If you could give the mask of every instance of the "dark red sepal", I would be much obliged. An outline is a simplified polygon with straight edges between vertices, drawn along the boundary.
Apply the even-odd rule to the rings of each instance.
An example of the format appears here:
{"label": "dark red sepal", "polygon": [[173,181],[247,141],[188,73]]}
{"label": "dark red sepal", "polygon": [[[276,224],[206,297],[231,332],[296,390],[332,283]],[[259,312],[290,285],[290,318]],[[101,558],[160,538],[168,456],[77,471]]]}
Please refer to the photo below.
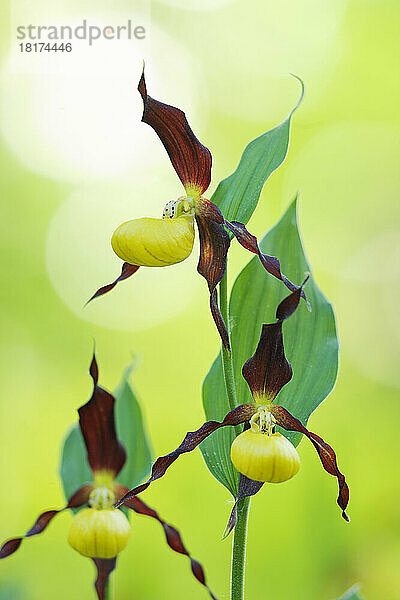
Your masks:
{"label": "dark red sepal", "polygon": [[254,398],[259,402],[261,396],[269,401],[273,400],[285,384],[291,380],[292,376],[292,369],[290,364],[285,355],[284,350],[282,328],[282,320],[274,324],[263,324],[261,335],[255,354],[245,363],[242,369],[242,373],[250,388]]}
{"label": "dark red sepal", "polygon": [[[177,529],[162,519],[156,511],[145,504],[142,500],[137,497],[134,497],[124,503],[126,507],[131,509],[137,513],[151,517],[160,523],[164,530],[167,543],[172,550],[180,554],[187,556],[190,560],[192,573],[199,582],[206,587],[212,599],[216,600],[216,598],[206,583],[206,578],[202,565],[191,556],[184,545],[181,535]],[[129,489],[125,488],[125,493],[128,493]],[[122,485],[120,486],[121,493],[123,491]]]}
{"label": "dark red sepal", "polygon": [[306,282],[308,277],[300,287],[296,289],[279,304],[276,313],[277,322],[272,324],[263,324],[260,339],[255,353],[243,366],[242,373],[249,386],[254,398],[259,402],[261,397],[268,401],[272,401],[282,388],[286,384],[292,379],[292,368],[285,355],[282,329],[283,321],[291,316],[298,307],[303,286]]}
{"label": "dark red sepal", "polygon": [[98,598],[98,600],[105,600],[105,594],[109,577],[112,571],[115,569],[117,557],[113,557],[115,558],[108,559],[92,558],[97,570],[97,577],[95,581],[95,587]]}
{"label": "dark red sepal", "polygon": [[163,103],[154,99],[148,95],[143,71],[138,87],[144,106],[142,121],[152,127],[157,134],[165,148],[175,170],[185,189],[195,192],[199,196],[208,188],[211,178],[212,157],[210,151],[199,142],[189,125],[184,112],[177,108]]}
{"label": "dark red sepal", "polygon": [[224,321],[219,308],[216,287],[223,277],[226,269],[227,255],[230,244],[230,238],[223,225],[223,218],[218,208],[208,200],[200,199],[196,204],[196,221],[198,226],[200,245],[200,255],[197,270],[207,281],[210,293],[210,306],[212,315],[223,343],[226,349],[230,351],[229,337],[226,325]]}
{"label": "dark red sepal", "polygon": [[330,445],[326,443],[323,439],[316,434],[311,432],[302,424],[300,420],[294,417],[288,410],[281,406],[271,405],[270,410],[276,420],[277,424],[287,430],[301,432],[312,442],[320,458],[322,465],[327,472],[337,478],[339,489],[337,503],[342,510],[342,516],[347,522],[351,521],[346,513],[346,508],[349,501],[349,489],[344,476],[340,471],[337,464],[336,454]]}
{"label": "dark red sepal", "polygon": [[119,507],[129,500],[149,487],[152,482],[162,477],[170,466],[175,462],[180,455],[192,451],[205,439],[212,433],[218,429],[225,426],[235,426],[248,421],[256,411],[256,404],[243,404],[230,411],[221,422],[215,421],[209,421],[205,423],[197,430],[192,432],[188,432],[179,447],[169,454],[161,457],[157,459],[152,468],[152,472],[150,478],[144,483],[131,490],[120,500],[114,506]]}
{"label": "dark red sepal", "polygon": [[131,276],[136,273],[140,266],[130,264],[124,261],[122,268],[120,276],[113,282],[102,287],[97,290],[93,295],[87,302],[87,304],[96,298],[101,296],[107,293],[113,289],[119,282],[125,280]]}
{"label": "dark red sepal", "polygon": [[245,498],[251,496],[255,495],[261,489],[265,482],[260,482],[252,480],[248,478],[244,475],[240,474],[238,493],[233,507],[226,527],[223,535],[223,539],[229,536],[233,529],[235,528],[237,521],[238,503],[239,505],[239,509],[240,511],[240,506],[239,502]]}
{"label": "dark red sepal", "polygon": [[119,441],[117,437],[115,422],[114,409],[115,399],[111,394],[98,385],[98,368],[95,356],[94,354],[92,360],[90,367],[90,374],[93,380],[93,392],[89,401],[78,409],[79,417],[79,423],[83,438],[86,446],[89,464],[93,472],[104,470],[111,472],[114,477],[120,472],[125,463],[126,457],[126,453],[123,446]]}
{"label": "dark red sepal", "polygon": [[23,539],[29,537],[40,534],[44,531],[55,516],[67,509],[72,508],[77,508],[87,503],[89,499],[89,495],[93,488],[93,486],[89,484],[83,486],[73,494],[64,508],[57,510],[50,510],[43,513],[38,517],[34,524],[24,536],[12,539],[4,543],[0,550],[0,559],[8,557],[16,551],[20,546]]}
{"label": "dark red sepal", "polygon": [[[242,246],[253,253],[258,255],[265,270],[283,282],[290,291],[295,291],[298,287],[287,279],[287,277],[282,273],[279,260],[275,257],[262,253],[259,247],[258,242],[256,237],[249,233],[245,226],[242,223],[234,221],[230,222],[225,220],[225,225],[237,239]],[[303,290],[302,292],[302,296],[306,302],[309,309],[310,307]]]}

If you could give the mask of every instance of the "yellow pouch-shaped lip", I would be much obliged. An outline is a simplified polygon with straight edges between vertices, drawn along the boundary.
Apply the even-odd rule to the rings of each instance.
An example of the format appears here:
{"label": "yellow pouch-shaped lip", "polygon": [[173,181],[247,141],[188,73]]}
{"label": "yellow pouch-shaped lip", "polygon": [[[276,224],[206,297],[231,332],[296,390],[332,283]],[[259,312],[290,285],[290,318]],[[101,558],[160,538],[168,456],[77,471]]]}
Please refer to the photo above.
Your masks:
{"label": "yellow pouch-shaped lip", "polygon": [[162,219],[145,217],[125,222],[118,227],[113,234],[111,242],[114,252],[124,261],[134,265],[159,267],[172,265],[184,261],[191,253],[194,242],[194,217],[185,215],[171,219]]}
{"label": "yellow pouch-shaped lip", "polygon": [[128,542],[130,534],[130,524],[124,513],[117,509],[106,509],[98,510],[91,508],[85,508],[75,515],[71,525],[68,537],[69,544],[82,555],[93,558],[112,558],[118,555],[126,546]]}
{"label": "yellow pouch-shaped lip", "polygon": [[231,458],[234,465],[239,472],[253,480],[263,482],[279,483],[287,480],[294,476],[298,471],[300,467],[300,460],[297,452],[294,446],[281,433],[276,433],[269,435],[262,433],[257,433],[249,429],[236,437],[231,446]]}

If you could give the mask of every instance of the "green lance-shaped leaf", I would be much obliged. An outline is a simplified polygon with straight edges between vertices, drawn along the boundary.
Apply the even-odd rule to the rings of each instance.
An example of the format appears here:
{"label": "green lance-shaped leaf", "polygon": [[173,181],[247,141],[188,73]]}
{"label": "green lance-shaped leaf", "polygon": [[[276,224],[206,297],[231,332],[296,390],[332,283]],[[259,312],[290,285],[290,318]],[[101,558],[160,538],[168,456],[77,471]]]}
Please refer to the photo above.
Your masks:
{"label": "green lance-shaped leaf", "polygon": [[[152,454],[144,425],[140,407],[135,395],[128,381],[132,368],[131,366],[126,371],[114,395],[116,400],[115,407],[115,415],[117,434],[127,453],[127,460],[117,479],[120,484],[129,488],[137,485],[150,473],[152,461]],[[92,481],[93,477],[87,459],[87,455],[81,432],[78,425],[74,425],[67,435],[63,446],[60,473],[66,498],[70,497],[83,483]]]}
{"label": "green lance-shaped leaf", "polygon": [[300,104],[304,95],[304,85],[302,80],[296,76],[301,85],[301,97],[284,121],[272,129],[253,140],[246,146],[236,170],[229,176],[220,182],[210,201],[219,207],[226,220],[231,221],[238,221],[245,224],[249,221],[258,203],[262,189],[269,176],[282,164],[287,154],[290,134],[291,119],[294,112]]}
{"label": "green lance-shaped leaf", "polygon": [[129,382],[129,376],[133,367],[127,369],[122,380],[115,393],[116,403],[116,427],[118,437],[126,449],[127,455],[127,460],[121,472],[118,476],[118,482],[127,487],[134,487],[143,481],[150,473],[152,464],[152,453],[151,448],[144,424],[140,406],[133,390]]}
{"label": "green lance-shaped leaf", "polygon": [[[285,323],[284,330],[285,353],[293,368],[293,378],[280,392],[275,402],[285,407],[305,425],[311,414],[332,390],[337,376],[338,360],[338,341],[336,333],[335,319],[332,307],[315,283],[312,274],[306,286],[307,297],[313,310],[309,312],[302,301],[296,313]],[[253,355],[260,337],[262,324],[274,321],[276,308],[287,292],[281,282],[268,276],[256,256],[244,268],[235,281],[230,298],[230,315],[232,331],[232,349],[238,404],[251,402],[251,393],[241,373],[242,367],[249,357]],[[296,208],[298,204],[295,200],[275,227],[270,230],[261,242],[261,251],[278,256],[288,277],[299,285],[310,268],[305,256],[298,229]],[[235,432],[223,435],[219,430],[202,443],[201,448],[206,463],[213,476],[235,496],[237,492],[238,476],[230,460],[230,445]],[[203,384],[203,403],[207,419],[221,419],[230,409],[224,386],[222,362],[219,356],[214,363]],[[280,431],[297,446],[300,441],[301,433]]]}
{"label": "green lance-shaped leaf", "polygon": [[[78,425],[73,425],[65,439],[62,451],[60,470],[60,474],[66,499],[70,498],[75,491],[85,483],[93,480],[93,476],[87,460],[87,454],[82,435]],[[71,509],[75,512],[79,509]]]}

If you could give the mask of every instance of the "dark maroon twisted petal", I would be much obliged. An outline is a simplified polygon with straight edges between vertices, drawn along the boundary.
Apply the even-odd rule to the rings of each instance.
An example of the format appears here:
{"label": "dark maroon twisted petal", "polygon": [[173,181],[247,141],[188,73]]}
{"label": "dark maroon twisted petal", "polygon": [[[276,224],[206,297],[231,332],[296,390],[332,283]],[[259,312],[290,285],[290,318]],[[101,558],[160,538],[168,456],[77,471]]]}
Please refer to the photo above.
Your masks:
{"label": "dark maroon twisted petal", "polygon": [[[287,277],[282,273],[279,260],[275,257],[262,253],[259,247],[258,242],[256,237],[249,233],[245,226],[242,223],[235,221],[230,222],[225,220],[225,225],[231,232],[242,246],[251,252],[258,255],[265,270],[284,283],[291,292],[295,291],[298,287],[287,279]],[[310,310],[310,307],[303,290],[301,294]]]}
{"label": "dark maroon twisted petal", "polygon": [[250,419],[256,411],[256,405],[251,403],[241,405],[229,412],[221,422],[215,421],[209,421],[205,423],[197,430],[192,432],[188,432],[179,447],[169,454],[158,458],[153,466],[150,478],[144,483],[131,490],[120,500],[114,506],[119,507],[129,500],[149,487],[152,482],[162,477],[170,466],[175,462],[180,455],[192,451],[205,439],[212,433],[218,429],[225,426],[235,426],[250,420]]}
{"label": "dark maroon twisted petal", "polygon": [[189,185],[196,188],[199,196],[209,187],[211,176],[212,157],[210,151],[199,142],[189,125],[184,112],[177,108],[158,101],[148,95],[143,71],[138,87],[144,106],[142,121],[152,127],[160,139],[166,150],[173,166],[185,189]]}
{"label": "dark maroon twisted petal", "polygon": [[198,273],[204,277],[207,281],[210,293],[210,307],[212,316],[215,323],[223,344],[227,350],[230,350],[229,334],[221,313],[219,307],[216,286],[219,284],[225,273],[227,260],[227,255],[230,244],[230,238],[223,225],[224,220],[219,210],[213,203],[206,199],[201,198],[196,201],[196,221],[198,226],[200,246],[200,254],[197,269]]}
{"label": "dark maroon twisted petal", "polygon": [[122,266],[122,270],[120,275],[115,281],[100,288],[99,288],[87,302],[87,304],[96,298],[101,296],[107,293],[113,289],[119,282],[125,280],[131,276],[136,273],[140,266],[130,264],[125,261]]}
{"label": "dark maroon twisted petal", "polygon": [[93,355],[90,370],[94,385],[92,395],[89,401],[78,409],[79,417],[79,423],[83,438],[86,446],[89,464],[93,472],[101,470],[106,470],[112,472],[115,477],[121,470],[125,463],[126,457],[126,453],[123,446],[119,441],[117,437],[115,422],[114,409],[115,400],[113,396],[98,385],[98,368],[95,355]]}
{"label": "dark maroon twisted petal", "polygon": [[92,558],[97,570],[97,577],[95,581],[95,587],[98,598],[98,600],[105,600],[105,594],[109,577],[112,571],[115,569],[117,557],[113,557],[115,558],[108,559]]}
{"label": "dark maroon twisted petal", "polygon": [[349,489],[344,476],[340,471],[337,464],[336,454],[330,445],[326,443],[323,439],[316,434],[311,432],[302,424],[300,420],[294,417],[288,410],[281,406],[271,405],[270,409],[278,425],[289,431],[297,431],[303,433],[313,444],[319,456],[324,469],[330,474],[336,477],[338,482],[339,491],[337,503],[342,510],[342,516],[347,522],[351,521],[346,513],[346,508],[349,501]]}
{"label": "dark maroon twisted petal", "polygon": [[58,510],[50,510],[43,513],[39,516],[33,525],[24,536],[19,537],[6,541],[0,549],[0,559],[8,557],[16,551],[20,546],[24,538],[30,537],[42,533],[47,527],[55,516],[67,509],[72,508],[76,508],[87,503],[93,486],[88,484],[86,484],[74,493],[69,500],[67,505],[63,508]]}
{"label": "dark maroon twisted petal", "polygon": [[[135,511],[136,513],[149,516],[158,521],[163,527],[167,543],[172,550],[189,558],[192,572],[195,577],[208,591],[212,599],[216,600],[216,598],[206,583],[206,578],[202,565],[190,555],[184,544],[181,536],[178,530],[162,519],[156,511],[145,504],[142,500],[137,497],[133,497],[125,503],[125,506]],[[125,487],[125,493],[128,493],[128,489]]]}
{"label": "dark maroon twisted petal", "polygon": [[210,296],[210,308],[213,319],[221,338],[222,343],[227,351],[230,352],[230,345],[229,334],[226,325],[219,308],[218,299],[218,294],[216,289],[214,289]]}

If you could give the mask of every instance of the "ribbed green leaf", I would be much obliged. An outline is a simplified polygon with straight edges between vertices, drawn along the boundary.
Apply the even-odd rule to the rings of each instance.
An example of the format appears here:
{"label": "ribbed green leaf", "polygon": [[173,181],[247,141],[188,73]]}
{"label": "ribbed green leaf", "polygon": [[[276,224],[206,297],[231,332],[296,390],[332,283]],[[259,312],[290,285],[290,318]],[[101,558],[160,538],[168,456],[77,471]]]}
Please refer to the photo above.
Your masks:
{"label": "ribbed green leaf", "polygon": [[[284,340],[286,354],[293,367],[293,379],[282,389],[275,402],[284,406],[305,424],[311,414],[332,390],[336,379],[338,364],[338,343],[333,308],[318,288],[311,275],[305,290],[313,312],[308,311],[303,300],[296,313],[284,323]],[[238,276],[233,287],[230,300],[230,315],[232,330],[232,347],[238,404],[251,401],[250,391],[241,373],[243,365],[256,349],[263,323],[274,322],[276,309],[279,303],[288,293],[284,285],[266,273],[257,257],[254,257]],[[277,225],[265,236],[260,245],[263,252],[279,257],[283,271],[291,281],[300,284],[310,268],[305,256],[298,230],[296,214],[296,201],[294,201]],[[223,436],[214,434],[202,444],[201,449],[208,467],[214,476],[235,495],[237,488],[237,476],[230,460],[230,446],[234,432]],[[222,419],[229,410],[229,405],[224,387],[221,358],[216,360],[206,378],[203,387],[203,403],[207,418]],[[302,434],[282,431],[296,446],[299,442]]]}
{"label": "ribbed green leaf", "polygon": [[256,207],[264,184],[273,171],[281,165],[286,156],[289,142],[291,118],[294,112],[301,102],[304,95],[304,85],[301,79],[295,77],[300,81],[302,89],[299,101],[282,123],[253,140],[246,146],[236,170],[228,177],[220,182],[211,199],[220,209],[225,218],[230,221],[236,220],[244,224],[248,222]]}
{"label": "ribbed green leaf", "polygon": [[[128,380],[132,368],[128,368],[114,395],[116,400],[115,409],[116,428],[118,437],[125,447],[127,454],[127,460],[117,479],[119,483],[130,488],[135,487],[150,473],[152,461],[152,454],[145,429],[139,404]],[[66,498],[70,497],[84,482],[92,481],[92,474],[88,463],[85,445],[78,425],[74,425],[67,435],[63,446],[60,473]]]}

